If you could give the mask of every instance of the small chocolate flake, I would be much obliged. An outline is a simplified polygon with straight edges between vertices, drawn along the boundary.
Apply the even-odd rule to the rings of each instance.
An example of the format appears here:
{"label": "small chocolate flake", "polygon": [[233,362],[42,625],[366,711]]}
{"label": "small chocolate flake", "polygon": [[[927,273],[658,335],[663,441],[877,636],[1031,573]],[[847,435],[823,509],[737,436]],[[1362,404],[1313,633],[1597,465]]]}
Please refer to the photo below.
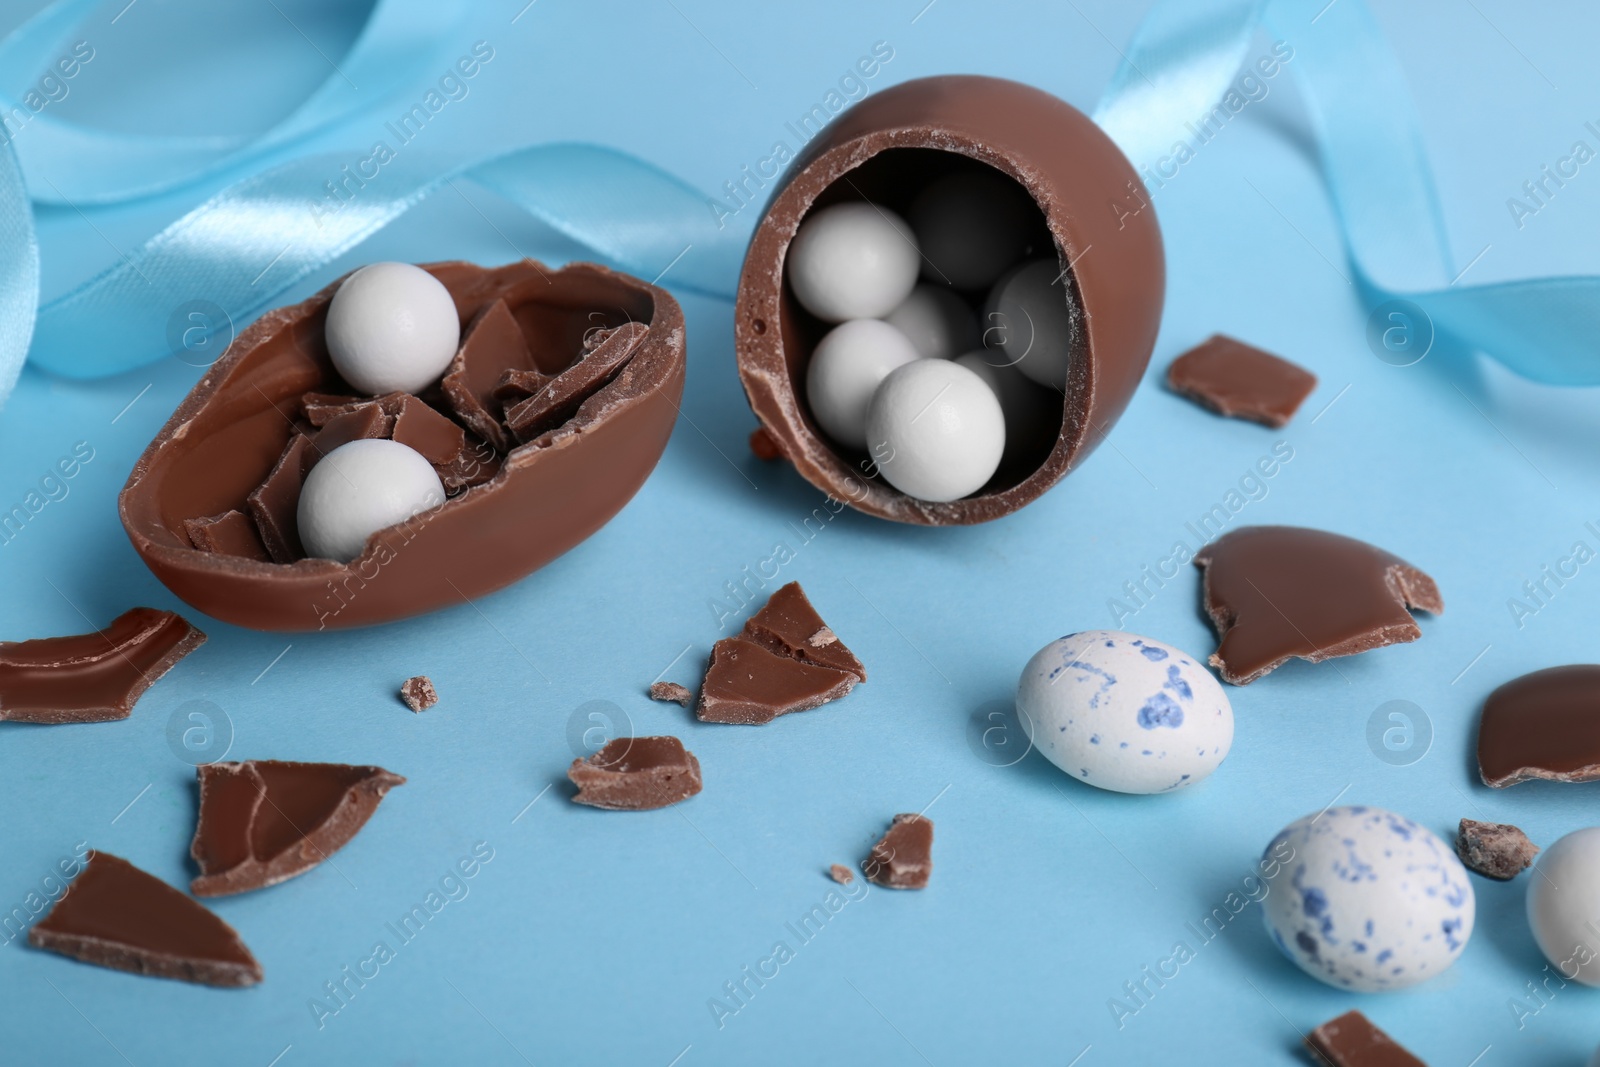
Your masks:
{"label": "small chocolate flake", "polygon": [[656,682],[649,687],[649,696],[654,700],[666,702],[675,702],[685,707],[691,706],[695,695],[686,687],[676,682]]}
{"label": "small chocolate flake", "polygon": [[567,776],[579,787],[574,802],[612,810],[648,810],[668,806],[698,794],[702,788],[701,770],[697,760],[675,736],[616,737],[586,759],[574,759]]}
{"label": "small chocolate flake", "polygon": [[435,687],[428,676],[422,675],[407,679],[400,688],[399,695],[403,702],[414,712],[422,712],[437,704],[438,696]]}
{"label": "small chocolate flake", "polygon": [[850,885],[854,880],[854,875],[851,869],[841,864],[833,864],[829,869],[829,876],[837,883],[841,885]]}
{"label": "small chocolate flake", "polygon": [[927,886],[932,869],[931,850],[933,839],[933,822],[920,814],[902,813],[894,816],[891,826],[871,851],[864,867],[867,878],[874,883],[888,888],[907,889],[921,889]]}
{"label": "small chocolate flake", "polygon": [[1319,1063],[1334,1067],[1427,1067],[1424,1063],[1397,1043],[1357,1010],[1352,1010],[1321,1025],[1304,1038],[1305,1044]]}

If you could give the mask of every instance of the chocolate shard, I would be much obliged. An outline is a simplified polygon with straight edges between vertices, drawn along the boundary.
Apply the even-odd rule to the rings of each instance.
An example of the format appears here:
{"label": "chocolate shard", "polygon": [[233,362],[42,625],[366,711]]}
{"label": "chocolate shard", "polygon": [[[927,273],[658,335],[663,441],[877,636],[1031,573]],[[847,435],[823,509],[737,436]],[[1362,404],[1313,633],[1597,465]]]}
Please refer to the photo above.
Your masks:
{"label": "chocolate shard", "polygon": [[309,870],[350,841],[374,813],[388,790],[405,782],[405,778],[374,766],[258,760],[207,764],[197,768],[200,795],[199,816],[190,851],[202,874],[189,887],[196,896],[228,895],[273,885]]}
{"label": "chocolate shard", "polygon": [[333,416],[310,438],[312,448],[307,471],[317,460],[345,444],[358,440],[384,438],[390,435],[393,419],[384,410],[381,403],[374,401],[357,406]]}
{"label": "chocolate shard", "polygon": [[298,535],[297,520],[298,502],[303,483],[316,455],[308,436],[297,434],[290,439],[278,461],[266,478],[246,499],[246,507],[256,524],[261,538],[273,562],[290,563],[304,557],[304,552]]}
{"label": "chocolate shard", "polygon": [[184,520],[183,526],[190,543],[197,549],[204,552],[229,555],[266,562],[271,560],[254,521],[242,512],[231,510],[215,516]]}
{"label": "chocolate shard", "polygon": [[1314,662],[1418,639],[1422,632],[1407,608],[1440,614],[1444,603],[1432,578],[1398,557],[1359,540],[1318,530],[1283,526],[1255,526],[1232,531],[1203,548],[1193,561],[1204,570],[1203,603],[1219,636],[1219,646],[1209,661],[1231,685],[1249,684],[1295,656]]}
{"label": "chocolate shard", "polygon": [[791,582],[777,590],[760,610],[747,621],[743,629],[743,636],[779,654],[808,663],[850,673],[863,683],[867,678],[865,667],[822,620],[797,582]]}
{"label": "chocolate shard", "polygon": [[31,945],[104,967],[136,973],[222,987],[246,987],[262,981],[262,968],[231,926],[186,895],[117,856],[96,850],[88,853],[86,866],[51,911],[28,932]]}
{"label": "chocolate shard", "polygon": [[927,886],[932,869],[931,850],[933,839],[933,822],[922,815],[910,813],[895,814],[889,829],[872,849],[864,866],[865,873],[869,881],[888,888],[905,889],[921,889]]}
{"label": "chocolate shard", "polygon": [[1168,368],[1167,381],[1172,390],[1219,414],[1261,423],[1274,428],[1286,425],[1318,382],[1313,373],[1273,354],[1218,333],[1177,358]]}
{"label": "chocolate shard", "polygon": [[539,371],[515,368],[505,371],[494,390],[494,395],[504,406],[532,397],[542,390],[551,381],[552,376]]}
{"label": "chocolate shard", "polygon": [[585,351],[574,364],[553,377],[538,393],[505,409],[505,424],[519,442],[529,442],[565,423],[575,414],[582,403],[612,379],[631,358],[649,330],[643,323],[627,322],[620,326],[594,331],[585,342]]}
{"label": "chocolate shard", "polygon": [[574,802],[612,810],[649,810],[671,805],[701,792],[702,781],[699,763],[678,738],[670,736],[616,737],[586,759],[574,759],[567,776],[579,787]]}
{"label": "chocolate shard", "polygon": [[495,454],[484,442],[468,436],[462,428],[417,397],[401,394],[395,404],[390,438],[417,451],[433,466],[447,493],[491,480],[498,467]]}
{"label": "chocolate shard", "polygon": [[438,695],[430,678],[426,676],[414,676],[403,683],[399,694],[403,702],[414,712],[420,713],[438,704]]}
{"label": "chocolate shard", "polygon": [[853,883],[854,879],[854,875],[850,868],[840,864],[832,864],[829,869],[829,875],[832,880],[841,885],[848,885]]}
{"label": "chocolate shard", "polygon": [[1456,846],[1457,854],[1465,866],[1481,875],[1506,882],[1531,865],[1540,849],[1515,825],[1477,821],[1463,817],[1459,824]]}
{"label": "chocolate shard", "polygon": [[152,608],[134,608],[117,617],[104,630],[88,634],[0,643],[0,721],[58,724],[108,721],[127,718],[143,693],[175,664],[206,641],[206,635],[176,613]]}
{"label": "chocolate shard", "polygon": [[701,688],[696,714],[701,721],[737,724],[767,724],[780,715],[812,709],[845,696],[858,681],[853,673],[813,665],[781,655],[742,636],[720,639],[712,648],[710,662]]}
{"label": "chocolate shard", "polygon": [[651,699],[667,702],[675,702],[685,707],[690,706],[694,699],[694,694],[686,687],[676,682],[656,682],[649,687],[649,695]]}
{"label": "chocolate shard", "polygon": [[1481,777],[1488,786],[1502,788],[1535,778],[1574,783],[1600,780],[1600,665],[1578,664],[1548,668],[1520,676],[1496,689],[1486,700],[1480,720],[1477,751]]}
{"label": "chocolate shard", "polygon": [[1319,1063],[1332,1067],[1427,1067],[1424,1063],[1397,1043],[1357,1010],[1352,1010],[1317,1027],[1305,1037],[1305,1043]]}
{"label": "chocolate shard", "polygon": [[464,331],[461,346],[442,379],[441,386],[446,401],[461,422],[501,452],[509,451],[515,444],[501,422],[503,406],[493,393],[504,373],[511,369],[538,372],[538,367],[521,327],[504,299],[496,299],[480,311]]}

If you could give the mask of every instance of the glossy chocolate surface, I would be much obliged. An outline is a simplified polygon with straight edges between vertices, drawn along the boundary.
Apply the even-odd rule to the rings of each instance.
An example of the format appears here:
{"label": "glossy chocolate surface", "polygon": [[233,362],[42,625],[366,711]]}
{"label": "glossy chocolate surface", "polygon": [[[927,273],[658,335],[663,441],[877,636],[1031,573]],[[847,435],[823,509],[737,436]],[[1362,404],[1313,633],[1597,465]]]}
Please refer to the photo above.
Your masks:
{"label": "glossy chocolate surface", "polygon": [[678,738],[670,736],[614,738],[588,758],[575,759],[568,770],[569,779],[579,788],[573,802],[613,810],[649,810],[671,805],[699,793],[702,788],[701,768],[696,757],[686,749]]}
{"label": "glossy chocolate surface", "polygon": [[1166,377],[1170,388],[1221,415],[1255,421],[1274,428],[1286,425],[1318,383],[1314,374],[1273,354],[1218,333],[1170,363]]}
{"label": "glossy chocolate surface", "polygon": [[932,870],[931,850],[933,839],[933,823],[924,816],[912,813],[896,814],[890,827],[873,848],[864,865],[864,871],[869,881],[888,888],[907,889],[921,889],[927,886]]}
{"label": "glossy chocolate surface", "polygon": [[1305,1036],[1305,1043],[1318,1063],[1331,1067],[1427,1067],[1424,1063],[1397,1043],[1357,1010],[1352,1010],[1317,1027]]}
{"label": "glossy chocolate surface", "polygon": [[1486,700],[1480,721],[1477,751],[1481,777],[1488,786],[1505,787],[1536,778],[1573,783],[1600,780],[1600,665],[1582,664],[1553,667],[1523,675],[1498,687]]}

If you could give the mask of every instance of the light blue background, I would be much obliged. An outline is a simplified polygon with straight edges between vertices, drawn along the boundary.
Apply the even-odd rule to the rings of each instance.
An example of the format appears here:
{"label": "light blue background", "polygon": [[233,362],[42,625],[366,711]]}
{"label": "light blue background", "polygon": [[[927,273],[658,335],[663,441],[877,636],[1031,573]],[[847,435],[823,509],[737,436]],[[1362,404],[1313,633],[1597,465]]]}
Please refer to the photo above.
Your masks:
{"label": "light blue background", "polygon": [[[1478,707],[1491,688],[1523,671],[1593,658],[1600,564],[1589,565],[1519,630],[1506,601],[1600,520],[1596,396],[1527,385],[1471,354],[1442,348],[1403,370],[1373,358],[1291,81],[1286,75],[1155,197],[1169,253],[1167,313],[1148,377],[1106,447],[1038,504],[980,529],[909,530],[846,512],[805,545],[795,529],[822,499],[788,469],[754,461],[743,444],[754,423],[734,375],[729,304],[687,295],[690,375],[681,424],[652,480],[610,525],[562,560],[482,603],[367,632],[279,637],[198,619],[211,640],[145,696],[128,721],[78,728],[0,728],[0,909],[22,903],[78,841],[122,855],[175,885],[192,878],[193,771],[167,747],[168,719],[195,699],[224,708],[236,733],[229,755],[377,763],[410,777],[335,861],[280,887],[215,903],[261,959],[267,980],[252,991],[219,991],[116,974],[13,944],[0,947],[4,1063],[672,1063],[816,1062],[1301,1063],[1297,1033],[1357,1005],[1431,1064],[1575,1064],[1594,1047],[1599,994],[1571,984],[1519,1029],[1508,1001],[1545,976],[1522,910],[1527,877],[1503,886],[1477,879],[1478,930],[1457,966],[1414,992],[1360,997],[1319,985],[1276,954],[1252,906],[1118,1030],[1107,1004],[1239,885],[1277,828],[1336,799],[1395,808],[1447,836],[1461,816],[1517,822],[1539,843],[1593,822],[1594,787],[1536,783],[1490,792],[1477,781],[1472,753]],[[976,70],[1037,84],[1087,109],[1137,22],[1140,5],[908,2],[785,7],[686,0],[597,3],[488,3],[439,64],[484,38],[497,56],[424,135],[468,154],[531,140],[589,139],[633,151],[710,191],[756,160],[878,40],[895,49],[872,89],[924,74]],[[969,718],[1008,694],[1030,653],[1064,632],[1112,625],[1107,603],[1280,440],[1295,455],[1237,521],[1307,524],[1370,539],[1434,574],[1449,608],[1416,643],[1318,666],[1293,664],[1232,696],[1238,724],[1233,753],[1212,779],[1178,797],[1120,797],[1075,784],[1034,753],[1014,767],[987,766],[967,745]],[[1599,14],[1571,2],[1532,15],[1508,0],[1435,0],[1378,7],[1413,89],[1459,259],[1473,281],[1599,270],[1600,163],[1591,164],[1519,231],[1504,202],[1600,119]],[[114,499],[137,455],[199,374],[174,359],[112,380],[79,385],[28,372],[0,418],[0,506],[15,504],[78,440],[96,457],[0,554],[1,639],[79,631],[136,604],[181,607],[138,562],[118,524]],[[223,129],[270,118],[328,70],[306,39],[337,57],[342,29],[284,3],[304,38],[268,6],[242,5],[233,49],[205,48],[192,3],[116,0],[86,33],[98,49],[61,113],[126,129]],[[719,630],[711,601],[782,542],[796,552],[779,581],[798,579],[872,674],[846,701],[757,730],[708,725],[643,693],[659,672],[692,685]],[[706,791],[681,807],[644,815],[597,812],[568,803],[569,719],[596,699],[620,706],[636,731],[677,733],[702,760]],[[858,862],[893,813],[930,805],[937,828],[933,885],[921,894],[873,890],[847,906],[720,1030],[706,1005],[828,893],[827,864]],[[1169,359],[1217,329],[1284,353],[1322,379],[1299,418],[1282,432],[1212,417],[1158,384]],[[568,258],[576,252],[467,185],[428,204],[288,296],[289,300],[368,260]],[[108,265],[216,185],[122,209],[45,212],[41,224],[47,297]],[[321,1030],[308,1005],[481,841],[495,859]],[[1214,646],[1187,569],[1125,625],[1202,655]],[[1369,716],[1393,699],[1414,701],[1432,721],[1432,750],[1405,768],[1379,761],[1365,739]],[[422,671],[438,683],[441,705],[415,717],[393,697],[400,680]],[[393,103],[318,140],[353,155],[378,133]]]}

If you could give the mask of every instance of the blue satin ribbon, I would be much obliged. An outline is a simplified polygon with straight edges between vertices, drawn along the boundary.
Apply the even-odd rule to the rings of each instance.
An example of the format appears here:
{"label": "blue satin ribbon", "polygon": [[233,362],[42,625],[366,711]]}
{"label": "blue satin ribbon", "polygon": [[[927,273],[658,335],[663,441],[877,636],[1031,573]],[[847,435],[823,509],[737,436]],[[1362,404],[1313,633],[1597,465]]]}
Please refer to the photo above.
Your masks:
{"label": "blue satin ribbon", "polygon": [[[351,95],[329,81],[287,120],[256,138],[141,138],[67,130],[39,115],[16,143],[22,158],[0,151],[0,193],[5,243],[0,249],[0,389],[8,391],[33,334],[36,364],[62,375],[85,378],[117,373],[168,355],[172,311],[198,299],[213,303],[239,325],[297,283],[458,177],[487,186],[601,256],[647,278],[671,268],[671,284],[731,296],[747,233],[717,228],[704,195],[649,164],[616,150],[574,144],[529,146],[467,164],[417,152],[401,152],[346,198],[329,201],[323,183],[339,177],[344,156],[298,158],[238,182],[173,224],[118,265],[34,314],[39,267],[22,175],[35,200],[109,202],[179,185],[302,140],[308,133],[373,102],[370,92]],[[1212,111],[1238,76],[1254,34],[1263,24],[1294,46],[1294,69],[1312,110],[1325,177],[1357,276],[1372,303],[1403,297],[1444,330],[1536,381],[1567,385],[1600,385],[1600,360],[1590,351],[1600,326],[1600,278],[1547,278],[1482,286],[1463,286],[1446,243],[1436,195],[1402,77],[1364,1],[1161,0],[1145,18],[1095,117],[1137,165],[1147,165],[1186,138],[1185,125]],[[400,86],[425,73],[441,9],[434,1],[380,0],[343,69],[378,67],[368,82],[374,93]],[[61,0],[0,45],[0,71],[38,70],[67,39],[88,0]]]}

